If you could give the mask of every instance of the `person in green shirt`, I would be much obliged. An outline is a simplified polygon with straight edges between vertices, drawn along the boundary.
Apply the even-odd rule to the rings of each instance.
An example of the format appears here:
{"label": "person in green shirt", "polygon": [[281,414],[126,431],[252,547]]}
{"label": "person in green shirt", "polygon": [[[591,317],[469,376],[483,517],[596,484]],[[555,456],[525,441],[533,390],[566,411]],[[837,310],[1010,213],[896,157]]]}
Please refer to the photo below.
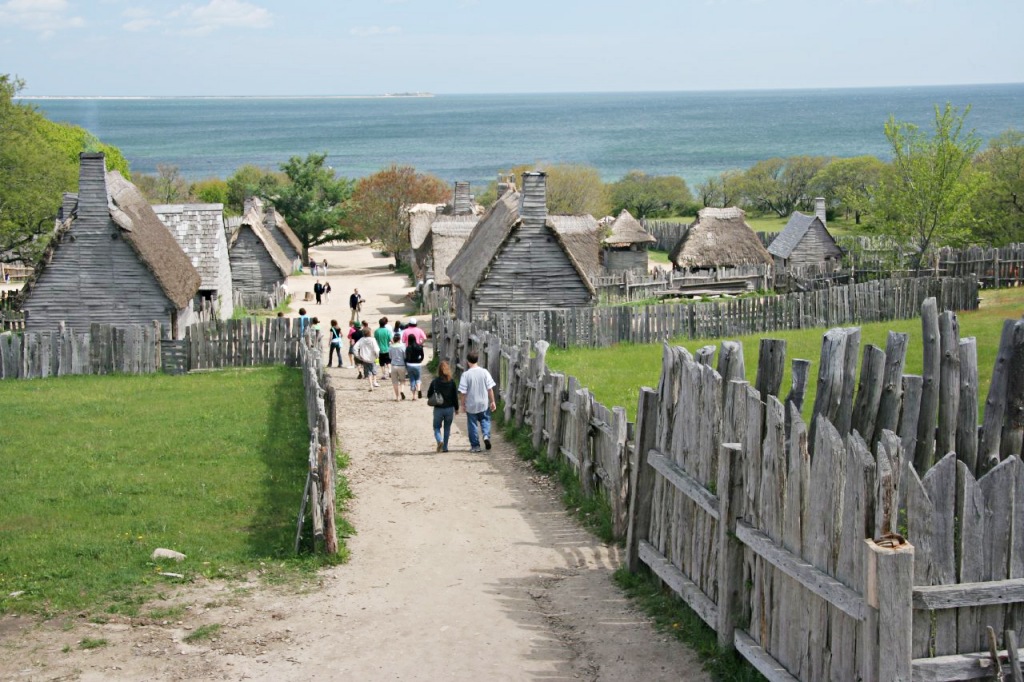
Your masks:
{"label": "person in green shirt", "polygon": [[378,329],[374,331],[374,337],[378,343],[379,351],[378,360],[379,364],[382,369],[383,379],[389,379],[391,372],[391,361],[389,351],[392,333],[388,328],[388,317],[382,317],[379,321],[379,325]]}

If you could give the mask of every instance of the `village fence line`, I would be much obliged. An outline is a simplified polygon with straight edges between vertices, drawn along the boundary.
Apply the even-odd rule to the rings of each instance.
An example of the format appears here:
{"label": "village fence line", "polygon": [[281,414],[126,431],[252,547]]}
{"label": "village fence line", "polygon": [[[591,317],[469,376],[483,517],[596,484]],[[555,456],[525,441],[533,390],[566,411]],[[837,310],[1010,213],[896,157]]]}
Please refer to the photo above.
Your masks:
{"label": "village fence line", "polygon": [[[627,421],[624,409],[603,407],[578,381],[545,367],[546,340],[506,346],[497,335],[462,321],[438,320],[434,333],[438,356],[464,368],[466,352],[473,348],[498,380],[507,421],[529,430],[535,450],[550,459],[568,462],[578,473],[583,489],[608,500],[616,536],[626,538],[629,569],[649,568],[718,632],[721,646],[737,649],[770,680],[865,679],[961,680],[991,678],[997,666],[1020,667],[1015,631],[1024,617],[1024,322],[1005,322],[982,427],[978,427],[977,350],[974,338],[960,339],[955,312],[941,313],[931,298],[922,307],[925,367],[921,376],[903,375],[908,336],[891,332],[885,349],[865,345],[859,379],[854,369],[861,350],[859,329],[834,329],[825,334],[817,373],[818,389],[809,424],[800,415],[811,363],[793,359],[793,384],[783,400],[784,341],[762,339],[755,386],[744,381],[743,347],[733,341],[706,347],[695,354],[665,345],[659,387],[641,389],[636,425]],[[989,653],[988,627],[995,633],[999,650]]]}
{"label": "village fence line", "polygon": [[534,340],[543,339],[560,348],[575,346],[604,347],[624,342],[649,343],[674,338],[699,339],[787,330],[912,318],[918,315],[923,301],[929,297],[937,298],[942,309],[973,310],[978,307],[978,283],[973,277],[959,278],[912,278],[897,280],[880,280],[779,296],[762,296],[682,304],[575,308],[516,313],[492,313],[479,321],[478,326],[498,334],[505,344],[514,345],[525,339]]}

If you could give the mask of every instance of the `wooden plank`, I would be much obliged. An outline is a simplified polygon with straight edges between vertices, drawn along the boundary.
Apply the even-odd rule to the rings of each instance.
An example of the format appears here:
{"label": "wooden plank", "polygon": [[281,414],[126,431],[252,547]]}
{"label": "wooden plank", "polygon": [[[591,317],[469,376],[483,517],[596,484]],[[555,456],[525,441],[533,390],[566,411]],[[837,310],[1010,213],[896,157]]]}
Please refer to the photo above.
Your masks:
{"label": "wooden plank", "polygon": [[858,621],[862,620],[866,614],[865,602],[861,595],[773,542],[768,536],[741,521],[737,521],[736,537],[761,557],[807,589],[852,618]]}
{"label": "wooden plank", "polygon": [[802,409],[811,363],[809,360],[799,359],[794,359],[791,364],[791,389],[785,400],[786,404],[792,404],[796,405],[798,411]]}
{"label": "wooden plank", "polygon": [[657,432],[657,395],[654,390],[648,387],[642,387],[638,400],[636,434],[631,457],[629,517],[626,538],[626,564],[630,573],[637,573],[640,567],[639,542],[649,540],[654,486],[657,471],[640,454],[652,450],[656,442]]}
{"label": "wooden plank", "polygon": [[923,381],[922,377],[915,375],[902,375],[902,388],[903,398],[898,431],[904,451],[912,462],[916,447]]}
{"label": "wooden plank", "polygon": [[1024,579],[1014,579],[927,586],[914,586],[913,591],[913,604],[915,609],[950,609],[971,606],[995,605],[1024,602]]}
{"label": "wooden plank", "polygon": [[938,418],[936,436],[936,456],[943,456],[955,449],[961,390],[960,342],[959,325],[955,312],[943,311],[939,318],[940,342],[940,377],[938,407]]}
{"label": "wooden plank", "polygon": [[[963,680],[986,679],[992,679],[992,663],[989,651],[976,653],[913,659],[911,663],[912,667],[911,679],[915,682],[958,682]],[[1000,650],[997,655],[1004,664],[1010,660],[1006,650]],[[1018,649],[1018,657],[1024,656],[1024,649]]]}
{"label": "wooden plank", "polygon": [[1004,459],[1011,456],[1024,457],[1024,319],[1015,323],[1009,363],[1006,390],[1006,415],[1003,422],[1000,447],[1000,457]]}
{"label": "wooden plank", "polygon": [[709,626],[714,627],[718,619],[718,610],[716,604],[702,592],[698,586],[673,565],[652,545],[644,540],[639,542],[639,555],[641,560],[697,614]]}
{"label": "wooden plank", "polygon": [[846,329],[830,329],[823,336],[818,373],[817,388],[810,427],[810,441],[814,443],[819,414],[834,425],[838,418],[844,394],[843,383],[846,364],[846,349],[849,336]]}
{"label": "wooden plank", "polygon": [[972,474],[976,474],[978,458],[978,379],[977,346],[974,336],[960,340],[958,351],[960,363],[959,405],[955,441],[955,451],[959,460],[965,463]]}
{"label": "wooden plank", "polygon": [[743,578],[743,555],[742,546],[735,537],[736,522],[743,514],[744,493],[743,483],[742,451],[739,443],[731,443],[720,446],[717,485],[720,516],[718,527],[717,597],[718,621],[716,625],[719,648],[729,650],[734,644],[734,631],[740,615],[740,594]]}
{"label": "wooden plank", "polygon": [[754,641],[751,637],[738,628],[735,632],[734,645],[737,651],[769,682],[797,682],[799,679],[790,674],[781,663],[776,660]]}
{"label": "wooden plank", "polygon": [[759,344],[759,357],[755,385],[761,396],[762,400],[766,400],[769,395],[778,396],[785,368],[786,352],[786,341],[782,339],[761,338]]}
{"label": "wooden plank", "polygon": [[877,417],[881,396],[884,388],[885,354],[879,347],[868,344],[864,349],[859,383],[853,412],[852,427],[868,443],[875,442],[874,435]]}
{"label": "wooden plank", "polygon": [[705,512],[717,521],[719,517],[718,499],[698,482],[695,478],[688,474],[675,463],[653,448],[648,455],[648,463],[670,483],[672,487],[681,492],[688,498],[694,502]]}
{"label": "wooden plank", "polygon": [[878,611],[878,669],[877,678],[881,680],[908,680],[911,676],[913,621],[913,610],[910,597],[913,580],[914,547],[905,541],[891,546],[882,546],[869,539],[865,543],[865,598],[867,605]]}
{"label": "wooden plank", "polygon": [[978,462],[975,474],[980,475],[992,468],[1000,461],[1001,438],[1005,414],[1010,361],[1012,354],[1015,325],[1015,321],[1005,320],[1002,330],[998,353],[994,365],[988,395],[986,399],[983,425],[978,457]]}
{"label": "wooden plank", "polygon": [[[930,297],[922,304],[922,328],[923,360],[921,404],[918,419],[917,440],[914,452],[914,467],[922,477],[930,469],[936,458],[936,430],[938,415],[941,363],[940,333],[936,301],[934,297]],[[947,454],[943,452],[939,456]]]}

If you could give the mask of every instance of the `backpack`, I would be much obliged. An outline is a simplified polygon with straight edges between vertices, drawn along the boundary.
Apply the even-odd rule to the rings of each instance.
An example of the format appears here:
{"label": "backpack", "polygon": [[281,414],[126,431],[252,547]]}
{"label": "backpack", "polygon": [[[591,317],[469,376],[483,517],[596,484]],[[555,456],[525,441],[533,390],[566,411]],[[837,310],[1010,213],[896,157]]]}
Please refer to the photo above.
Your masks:
{"label": "backpack", "polygon": [[422,362],[424,358],[424,354],[423,347],[418,342],[414,336],[410,335],[407,345],[406,352],[406,363],[418,364]]}

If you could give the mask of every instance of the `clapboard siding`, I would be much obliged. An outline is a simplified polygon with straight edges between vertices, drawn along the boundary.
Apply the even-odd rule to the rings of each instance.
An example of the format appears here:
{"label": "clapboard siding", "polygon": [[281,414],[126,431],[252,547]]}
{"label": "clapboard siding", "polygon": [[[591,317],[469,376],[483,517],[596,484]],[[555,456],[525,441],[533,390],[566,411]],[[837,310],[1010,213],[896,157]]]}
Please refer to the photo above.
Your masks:
{"label": "clapboard siding", "polygon": [[499,250],[474,293],[473,313],[500,310],[520,311],[541,310],[553,307],[567,307],[586,306],[592,304],[592,297],[577,271],[569,260],[551,229],[544,225],[536,226],[521,225],[510,233],[509,237]]}
{"label": "clapboard siding", "polygon": [[793,250],[789,264],[817,264],[829,258],[840,258],[842,254],[838,247],[818,221],[813,221],[807,232]]}
{"label": "clapboard siding", "polygon": [[267,249],[250,228],[243,224],[239,229],[237,239],[231,248],[230,259],[233,288],[247,294],[254,294],[273,289],[283,278],[280,270],[274,262]]}
{"label": "clapboard siding", "polygon": [[202,278],[201,289],[214,292],[214,307],[220,319],[230,319],[233,313],[233,302],[231,270],[223,222],[223,206],[219,204],[190,204],[186,205],[153,205],[154,211],[178,242]]}
{"label": "clapboard siding", "polygon": [[607,249],[604,251],[605,259],[605,269],[609,272],[640,271],[646,272],[648,267],[648,254],[645,248],[641,248],[637,250],[627,249]]}

